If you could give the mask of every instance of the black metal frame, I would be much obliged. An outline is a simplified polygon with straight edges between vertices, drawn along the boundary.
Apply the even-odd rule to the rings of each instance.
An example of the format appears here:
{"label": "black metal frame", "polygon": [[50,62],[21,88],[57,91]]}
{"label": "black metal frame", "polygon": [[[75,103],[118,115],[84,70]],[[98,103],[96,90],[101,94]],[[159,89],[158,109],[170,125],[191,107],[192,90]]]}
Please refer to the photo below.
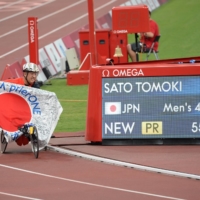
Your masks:
{"label": "black metal frame", "polygon": [[156,42],[158,42],[161,36],[159,35],[157,35],[154,40],[148,52],[146,57],[146,61],[147,61],[151,53],[154,53],[156,60],[159,60],[158,53],[157,55],[158,51],[156,51],[153,49]]}

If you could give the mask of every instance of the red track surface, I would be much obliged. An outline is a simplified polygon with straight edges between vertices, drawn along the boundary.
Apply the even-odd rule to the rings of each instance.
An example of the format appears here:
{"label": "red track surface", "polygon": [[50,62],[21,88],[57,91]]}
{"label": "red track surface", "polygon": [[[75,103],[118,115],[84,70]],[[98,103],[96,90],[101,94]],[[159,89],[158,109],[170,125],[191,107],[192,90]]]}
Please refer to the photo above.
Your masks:
{"label": "red track surface", "polygon": [[[144,171],[102,163],[62,154],[51,151],[41,151],[37,161],[32,154],[30,146],[20,147],[14,143],[10,143],[5,154],[0,154],[0,199],[8,200],[21,199],[46,199],[50,200],[61,199],[85,199],[89,200],[108,199],[113,199],[117,200],[126,199],[134,200],[176,199],[199,200],[200,180],[183,178]],[[51,145],[61,146],[64,149],[68,149],[99,156],[123,161],[143,165],[193,174],[200,175],[200,161],[199,156],[200,150],[199,146],[133,146],[129,147],[111,146],[97,146],[91,145],[84,140],[83,133],[77,135],[73,133],[67,137],[66,134],[62,135],[56,134],[57,138],[50,140]],[[0,53],[0,75],[6,64],[21,60],[24,56],[28,55],[27,34],[27,18],[31,16],[36,16],[40,19],[56,11],[73,4],[80,2],[69,0],[57,0],[38,8],[24,13],[3,21],[2,20],[10,16],[34,7],[34,4],[46,1],[40,0],[35,1],[29,0],[24,1],[16,0],[16,2],[20,2],[24,5],[13,4],[11,8],[0,2],[0,24],[2,28],[0,30],[0,42],[1,46]],[[87,13],[87,1],[83,1],[82,3],[69,9],[47,18],[39,21],[39,36],[43,38],[39,39],[40,48],[70,33],[88,23],[87,15],[74,23],[68,23]],[[117,6],[124,2],[124,0],[117,0],[94,14],[97,18],[108,12],[113,6]],[[94,4],[96,8],[109,2],[105,0],[99,1],[95,0]],[[70,24],[65,27],[45,37],[51,31],[67,23]],[[5,35],[21,26],[25,27],[8,35]],[[13,3],[13,0],[7,0],[6,3]]]}
{"label": "red track surface", "polygon": [[[200,184],[199,180],[184,178],[139,170],[102,163],[51,151],[44,151],[40,152],[39,159],[35,159],[29,145],[23,147],[19,147],[14,143],[10,143],[5,154],[0,154],[0,170],[1,174],[0,191],[0,199],[19,199],[23,197],[30,197],[26,199],[47,199],[51,200],[58,199],[113,199],[117,200],[126,199],[148,200],[163,199],[182,199],[199,200],[199,194]],[[199,174],[199,161],[198,156],[200,151],[198,146],[174,146],[173,148],[164,146],[135,146],[129,147],[109,146],[99,146],[91,145],[84,140],[83,134],[75,135],[74,133],[68,136],[65,134],[59,138],[59,133],[57,138],[51,139],[50,143],[59,146],[61,145],[63,149],[67,149],[113,159],[157,167],[189,173],[194,173]],[[13,197],[10,195],[18,195],[18,197]],[[153,151],[155,148],[157,152]],[[196,153],[194,150],[196,147]]]}
{"label": "red track surface", "polygon": [[[28,45],[28,32],[27,23],[28,17],[38,17],[39,41],[39,49],[53,42],[58,39],[63,37],[82,27],[88,23],[87,9],[87,0],[74,1],[72,0],[38,0],[34,1],[30,0],[17,0],[14,2],[20,2],[11,6],[7,7],[10,4],[5,4],[1,3],[2,8],[0,10],[0,42],[1,46],[0,51],[0,75],[1,75],[6,65],[7,64],[11,64],[17,61],[21,62],[22,58],[23,58],[29,54]],[[111,10],[113,6],[118,6],[126,0],[113,0],[109,1],[103,0],[101,1],[94,1],[94,9],[98,9],[95,13],[95,19],[97,19]],[[6,3],[8,2],[13,3],[13,0],[7,0]],[[56,10],[59,13],[55,14]],[[38,9],[34,7],[39,6]],[[66,25],[62,28],[60,27]],[[50,32],[55,31],[52,33]]]}

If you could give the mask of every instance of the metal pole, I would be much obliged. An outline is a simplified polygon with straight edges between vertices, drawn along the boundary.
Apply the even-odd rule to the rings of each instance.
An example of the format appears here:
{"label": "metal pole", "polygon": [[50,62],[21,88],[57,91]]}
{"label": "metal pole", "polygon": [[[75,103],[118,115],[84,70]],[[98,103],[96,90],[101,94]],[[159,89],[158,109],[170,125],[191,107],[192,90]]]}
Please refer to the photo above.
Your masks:
{"label": "metal pole", "polygon": [[93,65],[97,64],[96,53],[96,33],[94,27],[94,13],[93,4],[93,0],[88,0],[88,12],[89,28],[89,41],[91,56],[92,65]]}
{"label": "metal pole", "polygon": [[136,47],[136,61],[139,62],[139,58],[138,51],[139,47],[138,46],[138,35],[139,34],[135,33],[135,37]]}

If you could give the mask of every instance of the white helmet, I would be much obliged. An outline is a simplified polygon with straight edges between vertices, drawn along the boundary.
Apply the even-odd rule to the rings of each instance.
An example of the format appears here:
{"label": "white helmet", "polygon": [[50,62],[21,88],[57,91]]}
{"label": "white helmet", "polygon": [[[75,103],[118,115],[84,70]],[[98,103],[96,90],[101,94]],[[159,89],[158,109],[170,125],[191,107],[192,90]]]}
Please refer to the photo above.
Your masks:
{"label": "white helmet", "polygon": [[27,63],[23,65],[23,71],[26,72],[39,72],[39,70],[38,66],[34,63]]}

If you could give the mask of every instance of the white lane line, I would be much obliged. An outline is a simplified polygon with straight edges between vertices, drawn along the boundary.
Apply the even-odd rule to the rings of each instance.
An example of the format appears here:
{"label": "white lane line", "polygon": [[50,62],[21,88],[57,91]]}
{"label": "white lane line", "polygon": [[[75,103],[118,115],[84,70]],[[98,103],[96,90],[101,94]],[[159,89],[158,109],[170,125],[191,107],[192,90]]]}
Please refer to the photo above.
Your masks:
{"label": "white lane line", "polygon": [[53,2],[56,0],[50,0],[52,1],[47,1],[49,2],[44,3],[41,5],[39,5],[28,10],[27,10],[17,13],[13,15],[11,15],[7,17],[0,20],[0,22],[4,21],[8,19],[10,19],[19,15],[30,11],[38,8]]}
{"label": "white lane line", "polygon": [[41,200],[43,199],[38,199],[24,196],[16,195],[8,193],[0,192],[0,194],[9,196],[16,197],[24,199],[35,200]]}
{"label": "white lane line", "polygon": [[[89,15],[87,14],[89,13],[85,14],[77,18],[76,19],[69,22],[51,31],[46,34],[42,35],[42,36],[38,38],[41,39],[59,30],[77,21]],[[110,2],[103,5],[93,10],[95,11],[95,12],[102,9],[103,8],[116,1],[117,0],[114,0],[110,1]]]}
{"label": "white lane line", "polygon": [[0,9],[6,8],[19,3],[26,1],[27,0],[20,0],[12,3],[8,3],[8,4],[4,6],[0,6]]}
{"label": "white lane line", "polygon": [[[88,14],[85,14],[77,18],[76,19],[69,22],[57,28],[52,31],[48,32],[48,33],[43,35],[38,38],[39,39],[41,39],[61,29],[81,19],[84,17],[88,16]],[[25,44],[20,46],[20,47],[13,49],[13,50],[6,53],[2,55],[0,55],[0,58],[2,58],[21,49],[29,45],[29,43],[27,43]],[[116,1],[117,0],[112,0],[111,2],[107,3],[102,6],[99,7],[94,10],[95,11],[97,11],[103,8],[109,4],[110,4]]]}
{"label": "white lane line", "polygon": [[39,39],[41,39],[51,34],[56,32],[61,29],[77,21],[78,21],[83,18],[89,15],[87,14],[85,14],[81,16],[63,25],[55,29],[54,29],[51,31],[39,37]]}
{"label": "white lane line", "polygon": [[135,164],[130,163],[121,161],[114,160],[106,158],[104,158],[87,154],[76,152],[74,151],[61,148],[48,145],[47,144],[48,149],[59,152],[65,154],[76,156],[100,162],[103,162],[109,164],[121,166],[126,167],[133,168],[141,170],[153,172],[165,174],[175,176],[186,178],[197,179],[195,180],[200,180],[200,176],[198,175],[185,173],[174,171],[162,169],[151,167]]}
{"label": "white lane line", "polygon": [[13,50],[6,53],[0,56],[0,58],[2,58],[6,56],[19,50],[29,45],[29,43],[27,43],[25,44],[20,46],[20,47],[13,49]]}
{"label": "white lane line", "polygon": [[41,176],[52,178],[60,180],[67,181],[80,184],[92,186],[97,187],[108,189],[120,191],[125,192],[139,194],[148,196],[152,196],[166,199],[177,200],[185,200],[183,199],[177,198],[168,196],[158,195],[157,194],[141,192],[133,190],[129,190],[120,188],[107,186],[98,184],[94,184],[89,182],[79,181],[77,180],[64,178],[50,175],[36,172],[31,171],[13,167],[5,165],[0,164],[0,167],[2,167],[10,169],[19,171],[24,172]]}
{"label": "white lane line", "polygon": [[[87,0],[82,0],[78,2],[70,5],[71,6],[68,6],[57,11],[43,17],[38,19],[37,21],[39,22],[45,19],[57,14],[73,7],[78,5],[79,4],[80,4],[86,1]],[[17,31],[27,27],[27,23],[26,25],[24,25],[15,29],[13,29],[13,30],[2,35],[0,35],[0,38],[4,37]]]}
{"label": "white lane line", "polygon": [[54,12],[39,19],[38,21],[41,21],[54,15],[64,11],[78,5],[86,1],[87,0],[81,0],[77,2],[70,5],[59,10]]}

